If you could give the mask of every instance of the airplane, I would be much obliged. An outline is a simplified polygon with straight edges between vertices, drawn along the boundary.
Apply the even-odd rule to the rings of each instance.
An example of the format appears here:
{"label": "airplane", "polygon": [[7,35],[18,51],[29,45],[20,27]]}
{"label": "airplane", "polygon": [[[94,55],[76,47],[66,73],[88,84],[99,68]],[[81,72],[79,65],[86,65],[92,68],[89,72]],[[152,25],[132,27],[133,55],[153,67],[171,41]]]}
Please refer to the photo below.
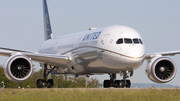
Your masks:
{"label": "airplane", "polygon": [[[38,52],[22,50],[0,47],[0,55],[9,57],[6,62],[4,66],[4,73],[8,79],[14,82],[22,82],[28,79],[31,75],[33,71],[33,66],[32,61],[37,62],[41,64],[43,68],[43,79],[38,79],[36,83],[37,88],[44,88],[42,87],[52,88],[54,84],[53,80],[48,78],[48,74],[55,75],[73,75],[77,77],[81,75],[87,75],[85,76],[96,75],[109,74],[110,79],[104,80],[103,85],[104,88],[112,87],[117,88],[131,88],[131,82],[128,78],[132,76],[134,71],[140,67],[145,59],[148,63],[145,71],[148,78],[154,82],[159,83],[166,83],[170,81],[174,78],[176,74],[177,68],[173,60],[166,56],[173,56],[177,54],[180,54],[180,50],[176,51],[165,52],[155,53],[145,53],[145,46],[142,37],[137,31],[132,28],[126,26],[120,25],[114,25],[102,28],[89,28],[89,30],[57,37],[53,37],[52,32],[49,15],[48,8],[46,0],[42,0],[43,2],[44,31],[45,41],[40,47]],[[116,79],[116,73],[123,77],[121,81]]]}

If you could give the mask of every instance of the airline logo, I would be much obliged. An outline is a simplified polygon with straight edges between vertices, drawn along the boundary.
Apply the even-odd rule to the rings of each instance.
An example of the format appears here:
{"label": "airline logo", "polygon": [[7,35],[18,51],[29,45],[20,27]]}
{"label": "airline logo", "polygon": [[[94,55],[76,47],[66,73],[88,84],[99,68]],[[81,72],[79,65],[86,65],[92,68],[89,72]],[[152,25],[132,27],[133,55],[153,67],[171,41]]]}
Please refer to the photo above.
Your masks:
{"label": "airline logo", "polygon": [[85,35],[82,41],[93,40],[97,39],[101,33],[101,30],[100,32],[96,32],[88,34]]}
{"label": "airline logo", "polygon": [[50,22],[48,15],[48,13],[46,13],[46,39],[51,39],[53,37],[51,36],[52,34]]}

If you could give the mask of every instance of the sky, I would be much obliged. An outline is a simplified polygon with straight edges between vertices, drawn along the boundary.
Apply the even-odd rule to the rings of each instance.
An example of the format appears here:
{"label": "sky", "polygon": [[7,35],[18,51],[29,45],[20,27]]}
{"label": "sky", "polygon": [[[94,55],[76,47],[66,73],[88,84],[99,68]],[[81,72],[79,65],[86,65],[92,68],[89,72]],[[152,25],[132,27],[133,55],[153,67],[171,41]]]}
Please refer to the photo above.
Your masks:
{"label": "sky", "polygon": [[[167,52],[168,51],[180,50],[180,12],[179,14],[180,6],[179,7],[180,1],[176,0],[170,0],[172,1],[164,0],[151,0],[147,1],[143,0],[136,0],[132,1],[128,0],[84,0],[47,0],[50,15],[51,25],[53,33],[53,36],[59,36],[87,30],[91,27],[104,27],[118,24],[128,26],[134,29],[140,33],[144,41],[147,53]],[[0,0],[0,46],[3,47],[33,51],[38,51],[39,47],[44,41],[44,32],[42,0]],[[134,71],[134,76],[129,78],[132,83],[154,83],[145,75],[145,69],[148,62],[144,61],[143,65]],[[167,84],[171,84],[180,86],[180,55],[176,55],[171,57],[176,64],[177,68],[177,73],[175,78]],[[92,76],[98,78],[102,83],[104,79],[109,79],[109,75],[102,75],[100,76]],[[0,65],[4,65],[6,63],[7,57],[0,56]],[[36,70],[41,68],[38,63],[34,63]],[[120,79],[119,74],[116,78]]]}

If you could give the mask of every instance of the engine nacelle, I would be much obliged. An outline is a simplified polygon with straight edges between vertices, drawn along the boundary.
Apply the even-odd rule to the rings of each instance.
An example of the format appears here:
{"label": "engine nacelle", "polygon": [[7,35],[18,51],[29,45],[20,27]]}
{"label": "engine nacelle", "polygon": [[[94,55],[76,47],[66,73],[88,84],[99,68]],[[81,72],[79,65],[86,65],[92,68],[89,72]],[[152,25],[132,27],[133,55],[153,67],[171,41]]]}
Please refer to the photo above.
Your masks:
{"label": "engine nacelle", "polygon": [[176,73],[176,68],[175,64],[170,58],[166,57],[155,57],[153,58],[148,62],[146,70],[146,74],[150,80],[151,80],[157,83],[165,83],[170,81],[175,77]]}
{"label": "engine nacelle", "polygon": [[33,66],[31,60],[27,57],[21,54],[17,54],[13,55],[9,58],[4,66],[5,70],[4,68],[4,72],[7,78],[12,81],[15,82],[21,82],[27,80],[31,75],[33,70]]}

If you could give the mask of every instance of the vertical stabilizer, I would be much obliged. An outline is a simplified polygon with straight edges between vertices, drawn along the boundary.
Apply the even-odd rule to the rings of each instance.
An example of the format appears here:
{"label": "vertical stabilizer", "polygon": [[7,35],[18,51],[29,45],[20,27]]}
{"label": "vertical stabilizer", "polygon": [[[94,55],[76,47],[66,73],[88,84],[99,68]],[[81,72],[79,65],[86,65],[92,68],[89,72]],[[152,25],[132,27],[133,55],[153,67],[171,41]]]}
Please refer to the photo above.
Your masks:
{"label": "vertical stabilizer", "polygon": [[44,13],[43,11],[44,23],[44,30],[45,40],[47,40],[53,38],[52,33],[50,21],[49,16],[47,4],[47,1],[45,0],[43,0],[43,9]]}

